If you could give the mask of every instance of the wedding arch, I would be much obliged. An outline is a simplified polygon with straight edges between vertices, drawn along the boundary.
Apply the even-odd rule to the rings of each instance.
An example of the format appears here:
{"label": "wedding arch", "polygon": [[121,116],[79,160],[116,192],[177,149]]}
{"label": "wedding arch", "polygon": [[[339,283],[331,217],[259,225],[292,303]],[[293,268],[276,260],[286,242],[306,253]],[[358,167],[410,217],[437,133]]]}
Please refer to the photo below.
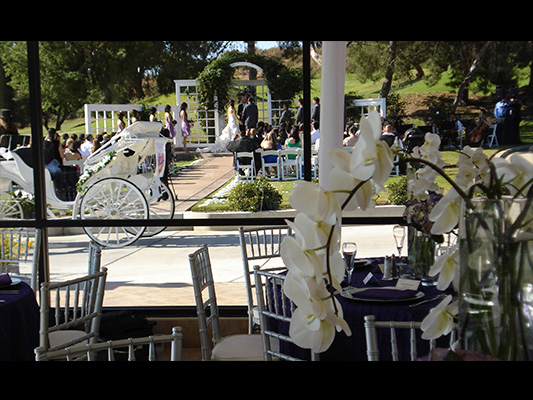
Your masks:
{"label": "wedding arch", "polygon": [[217,108],[219,111],[223,111],[229,100],[229,94],[233,84],[232,80],[235,68],[239,66],[246,66],[255,68],[262,72],[269,91],[273,99],[282,100],[293,99],[298,93],[302,91],[302,73],[301,69],[287,67],[277,59],[260,55],[252,55],[235,51],[226,53],[209,64],[197,78],[200,103],[207,108]]}

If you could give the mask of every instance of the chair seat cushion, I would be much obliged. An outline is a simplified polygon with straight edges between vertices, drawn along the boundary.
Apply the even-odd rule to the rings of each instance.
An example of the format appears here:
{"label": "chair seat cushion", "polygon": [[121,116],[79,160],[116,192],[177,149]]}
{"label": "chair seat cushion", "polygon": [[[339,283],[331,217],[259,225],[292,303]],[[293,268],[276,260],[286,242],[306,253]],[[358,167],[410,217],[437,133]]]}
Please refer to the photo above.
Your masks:
{"label": "chair seat cushion", "polygon": [[[63,344],[77,339],[82,337],[86,335],[86,332],[82,331],[74,330],[62,330],[49,333],[49,342],[50,348],[54,348]],[[83,340],[80,342],[75,344],[74,346],[78,346],[83,345],[84,347],[87,343],[87,340]]]}
{"label": "chair seat cushion", "polygon": [[222,340],[216,344],[212,352],[212,359],[219,361],[263,361],[263,356],[262,339],[260,334],[252,334],[248,335],[232,335],[222,338]]}

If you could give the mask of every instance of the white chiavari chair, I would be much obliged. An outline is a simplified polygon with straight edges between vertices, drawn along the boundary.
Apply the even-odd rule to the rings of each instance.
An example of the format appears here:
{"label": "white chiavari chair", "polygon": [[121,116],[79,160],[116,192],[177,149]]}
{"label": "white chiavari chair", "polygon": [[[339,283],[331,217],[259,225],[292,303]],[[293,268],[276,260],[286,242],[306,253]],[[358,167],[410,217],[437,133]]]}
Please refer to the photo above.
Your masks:
{"label": "white chiavari chair", "polygon": [[97,343],[99,338],[101,315],[107,275],[107,268],[102,268],[99,272],[62,282],[55,283],[43,282],[41,286],[41,292],[39,346],[44,357],[49,352],[75,346]]}
{"label": "white chiavari chair", "polygon": [[[280,249],[284,237],[292,234],[291,228],[286,225],[273,226],[257,228],[253,227],[239,227],[239,237],[242,255],[244,278],[247,292],[249,323],[249,334],[253,333],[256,326],[259,326],[259,317],[256,304],[254,291],[255,287],[255,282],[253,276],[253,265],[257,264],[259,261],[263,262],[261,267],[269,263],[269,267],[278,266],[282,265]],[[276,265],[273,265],[274,261],[269,262],[274,259]]]}
{"label": "white chiavari chair", "polygon": [[263,359],[262,355],[261,336],[257,334],[239,334],[222,337],[221,332],[220,319],[210,259],[207,245],[204,245],[189,256],[198,319],[201,344],[202,360],[239,361],[259,361]]}
{"label": "white chiavari chair", "polygon": [[[182,357],[183,335],[181,327],[172,327],[172,334],[160,335],[155,335],[117,340],[112,340],[81,346],[69,347],[53,351],[45,351],[42,347],[35,348],[36,357],[36,361],[47,361],[59,359],[69,361],[84,359],[88,361],[115,361],[115,351],[127,352],[127,361],[137,361],[138,357],[135,353],[135,349],[141,346],[148,346],[148,356],[147,361],[157,361],[159,356],[157,354],[157,347],[171,343],[169,361],[181,361]],[[104,351],[107,355],[100,356]]]}
{"label": "white chiavari chair", "polygon": [[283,285],[285,281],[285,276],[286,268],[277,268],[261,269],[257,266],[254,266],[254,274],[256,289],[258,309],[261,321],[261,335],[263,342],[263,352],[265,361],[275,361],[279,360],[294,361],[305,361],[304,355],[307,354],[310,361],[319,361],[319,355],[310,350],[298,348],[298,354],[290,354],[289,346],[296,346],[290,336],[284,333],[280,325],[284,325],[287,329],[290,324],[292,313],[296,306],[283,292]]}
{"label": "white chiavari chair", "polygon": [[[399,357],[397,330],[409,330],[409,357],[412,362],[418,358],[417,349],[417,331],[420,331],[421,322],[409,321],[376,321],[375,315],[366,315],[364,319],[366,344],[367,348],[367,357],[368,361],[380,361],[380,352],[378,344],[378,338],[376,329],[384,329],[389,331],[389,336],[392,361],[398,361]],[[435,340],[430,340],[429,353],[436,347]],[[450,346],[455,340],[455,329],[450,335]]]}

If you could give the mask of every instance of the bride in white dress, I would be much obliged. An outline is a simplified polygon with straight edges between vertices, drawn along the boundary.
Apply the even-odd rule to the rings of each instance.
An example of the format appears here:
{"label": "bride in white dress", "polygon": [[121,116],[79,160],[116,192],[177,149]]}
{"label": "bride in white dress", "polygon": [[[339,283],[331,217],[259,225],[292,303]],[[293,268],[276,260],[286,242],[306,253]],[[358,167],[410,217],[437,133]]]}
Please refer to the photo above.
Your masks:
{"label": "bride in white dress", "polygon": [[227,116],[228,122],[226,126],[222,131],[220,135],[216,139],[214,147],[210,150],[213,152],[227,151],[226,148],[227,144],[234,138],[235,134],[240,133],[239,123],[234,105],[234,100],[230,100]]}

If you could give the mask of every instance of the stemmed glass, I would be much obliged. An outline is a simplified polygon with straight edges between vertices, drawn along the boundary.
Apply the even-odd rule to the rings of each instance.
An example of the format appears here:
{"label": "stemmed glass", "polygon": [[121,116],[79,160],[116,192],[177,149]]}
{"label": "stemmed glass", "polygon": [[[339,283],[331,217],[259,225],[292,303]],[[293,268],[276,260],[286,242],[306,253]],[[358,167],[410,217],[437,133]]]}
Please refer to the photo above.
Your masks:
{"label": "stemmed glass", "polygon": [[346,242],[342,244],[342,251],[345,263],[345,267],[348,275],[348,286],[352,285],[351,284],[351,278],[354,267],[354,262],[357,251],[357,245],[353,242]]}
{"label": "stemmed glass", "polygon": [[397,264],[398,268],[404,264],[402,263],[401,262],[401,253],[404,246],[406,234],[406,226],[396,225],[393,228],[393,234],[396,244],[396,246],[398,250],[398,255],[399,261]]}

